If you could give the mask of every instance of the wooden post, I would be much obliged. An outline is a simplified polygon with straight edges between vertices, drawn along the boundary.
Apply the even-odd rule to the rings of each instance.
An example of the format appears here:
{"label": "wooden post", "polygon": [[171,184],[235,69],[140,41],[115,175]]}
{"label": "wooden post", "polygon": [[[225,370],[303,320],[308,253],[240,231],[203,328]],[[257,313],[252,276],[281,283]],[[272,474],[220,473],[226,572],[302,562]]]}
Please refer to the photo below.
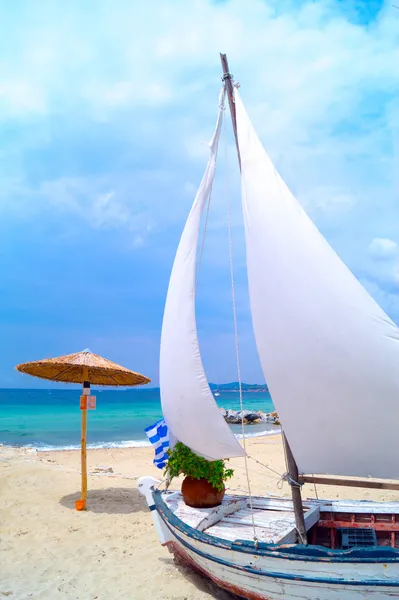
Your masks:
{"label": "wooden post", "polygon": [[86,449],[87,443],[87,410],[82,408],[81,413],[82,413],[81,420],[81,499],[84,504],[84,509],[86,509],[87,489],[87,453]]}
{"label": "wooden post", "polygon": [[[83,407],[81,411],[82,415],[81,420],[81,498],[83,505],[83,509],[86,510],[87,490],[87,407]],[[83,373],[83,385],[82,394],[87,398],[90,393],[90,384],[88,381],[88,368],[84,368]]]}
{"label": "wooden post", "polygon": [[226,54],[220,54],[223,72],[223,81],[225,81],[231,116],[237,151],[239,164],[241,171],[241,161],[239,148],[238,141],[237,130],[236,113],[234,97],[234,91],[232,81],[232,76],[230,72],[229,73],[229,68]]}
{"label": "wooden post", "polygon": [[[303,507],[300,486],[291,484],[290,482],[296,523],[299,539],[302,544],[307,545],[307,535],[303,511]],[[289,477],[295,482],[298,482],[298,468],[287,439],[283,432],[283,442],[285,447],[285,451],[287,463],[287,469]]]}

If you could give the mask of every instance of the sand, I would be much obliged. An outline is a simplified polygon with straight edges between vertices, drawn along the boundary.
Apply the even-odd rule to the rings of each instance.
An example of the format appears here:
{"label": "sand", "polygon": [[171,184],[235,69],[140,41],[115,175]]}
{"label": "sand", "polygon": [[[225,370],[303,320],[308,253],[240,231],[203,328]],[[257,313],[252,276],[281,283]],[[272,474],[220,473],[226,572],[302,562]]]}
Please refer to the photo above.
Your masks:
{"label": "sand", "polygon": [[[80,481],[80,456],[78,451],[39,452],[1,447],[0,452],[0,521],[1,525],[0,560],[0,599],[21,600],[58,600],[62,599],[87,600],[202,600],[214,598],[230,600],[232,596],[218,590],[211,584],[181,567],[175,566],[171,555],[159,544],[146,503],[136,490],[137,478],[143,475],[151,475],[162,478],[162,473],[152,465],[153,451],[149,448],[92,450],[88,451],[89,475],[88,511],[76,512],[73,502],[79,497]],[[248,439],[248,451],[251,456],[280,473],[285,472],[281,436]],[[250,459],[249,466],[253,493],[272,493],[290,496],[288,484],[278,489],[279,476]],[[398,493],[356,489],[318,486],[318,496],[326,498],[359,498],[389,500],[398,499]],[[229,487],[246,491],[246,480],[243,458],[230,461],[236,473]],[[315,497],[314,486],[306,485],[303,491],[303,497]],[[95,475],[94,469],[99,466],[113,469],[113,473]],[[172,487],[178,490],[179,484],[177,480]]]}

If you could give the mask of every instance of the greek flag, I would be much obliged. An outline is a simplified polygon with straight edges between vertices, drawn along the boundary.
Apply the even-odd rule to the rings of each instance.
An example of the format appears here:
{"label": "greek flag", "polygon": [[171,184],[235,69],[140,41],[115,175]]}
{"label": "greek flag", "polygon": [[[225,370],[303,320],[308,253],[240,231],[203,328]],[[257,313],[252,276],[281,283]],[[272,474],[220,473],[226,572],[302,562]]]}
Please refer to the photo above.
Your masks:
{"label": "greek flag", "polygon": [[149,440],[154,447],[155,451],[155,457],[153,461],[154,465],[161,469],[165,468],[167,461],[167,450],[170,444],[168,428],[163,418],[154,424],[146,428],[145,432]]}

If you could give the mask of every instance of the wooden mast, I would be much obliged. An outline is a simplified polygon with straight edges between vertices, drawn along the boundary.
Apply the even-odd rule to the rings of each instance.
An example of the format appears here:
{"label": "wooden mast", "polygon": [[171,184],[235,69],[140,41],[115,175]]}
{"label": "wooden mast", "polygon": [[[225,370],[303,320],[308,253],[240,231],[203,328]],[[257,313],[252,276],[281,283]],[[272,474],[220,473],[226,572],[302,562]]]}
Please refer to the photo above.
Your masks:
{"label": "wooden mast", "polygon": [[[301,543],[307,544],[307,540],[301,493],[301,489],[298,483],[298,469],[294,458],[285,435],[283,433],[283,440],[287,462],[287,468],[291,487],[294,510],[296,522],[296,526]],[[238,142],[237,127],[235,103],[234,99],[233,78],[229,70],[228,62],[226,54],[221,53],[220,56],[222,66],[223,74],[222,78],[225,83],[230,110],[240,170],[241,170],[241,157]]]}
{"label": "wooden mast", "polygon": [[293,502],[296,524],[299,538],[301,543],[307,545],[307,535],[304,517],[300,483],[298,481],[299,477],[298,468],[285,434],[285,433],[282,434],[289,479],[288,481],[291,487],[292,498]]}
{"label": "wooden mast", "polygon": [[222,79],[225,83],[232,121],[234,135],[235,139],[238,158],[239,166],[241,171],[241,160],[238,142],[237,130],[236,113],[234,97],[234,91],[232,81],[233,77],[229,70],[228,62],[226,54],[221,53],[220,56],[222,65],[223,75]]}

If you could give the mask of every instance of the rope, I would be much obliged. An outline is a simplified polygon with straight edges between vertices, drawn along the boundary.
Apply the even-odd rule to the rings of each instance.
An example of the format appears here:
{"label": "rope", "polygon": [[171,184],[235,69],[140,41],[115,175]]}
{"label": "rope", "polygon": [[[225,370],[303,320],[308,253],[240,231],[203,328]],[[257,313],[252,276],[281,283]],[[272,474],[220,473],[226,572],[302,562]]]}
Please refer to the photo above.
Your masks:
{"label": "rope", "polygon": [[282,489],[282,488],[284,481],[287,481],[291,487],[296,487],[301,488],[303,484],[298,482],[292,478],[289,474],[290,473],[285,473],[281,476],[280,480],[277,485],[278,489]]}
{"label": "rope", "polygon": [[282,474],[276,471],[270,467],[264,464],[258,460],[251,456],[248,456],[248,459],[249,458],[258,464],[267,469],[279,477],[280,480],[283,477]]}
{"label": "rope", "polygon": [[254,541],[256,548],[259,542],[257,537],[253,509],[253,505],[250,480],[249,476],[245,434],[244,429],[243,404],[242,390],[241,371],[239,345],[237,318],[234,275],[233,256],[233,248],[231,230],[231,207],[229,189],[228,164],[228,152],[226,128],[226,122],[224,121],[225,160],[226,166],[225,172],[226,176],[225,182],[228,212],[228,231],[229,253],[232,299],[236,358],[238,380],[239,386],[239,393],[241,416],[241,423],[243,446],[244,451],[245,469],[248,491],[251,517]]}
{"label": "rope", "polygon": [[315,481],[314,484],[314,488],[317,501],[319,499],[317,489]]}

